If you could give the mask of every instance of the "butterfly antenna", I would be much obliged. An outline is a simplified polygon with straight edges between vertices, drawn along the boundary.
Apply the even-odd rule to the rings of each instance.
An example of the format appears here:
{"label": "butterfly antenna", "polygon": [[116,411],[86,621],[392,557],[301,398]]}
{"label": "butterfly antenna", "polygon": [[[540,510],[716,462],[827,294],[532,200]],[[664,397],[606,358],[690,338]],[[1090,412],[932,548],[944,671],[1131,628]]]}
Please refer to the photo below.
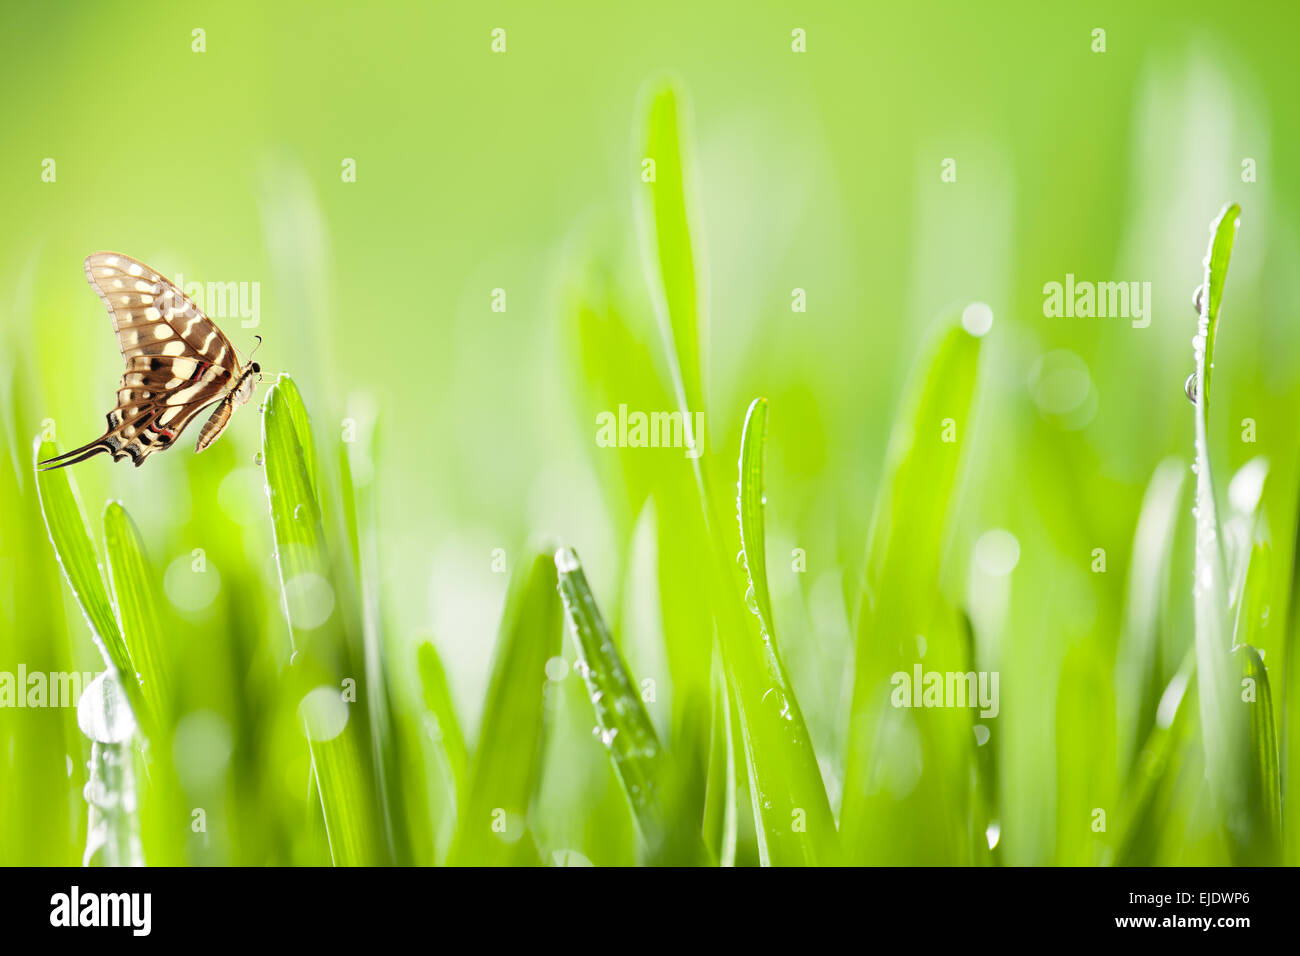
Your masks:
{"label": "butterfly antenna", "polygon": [[258,335],[254,336],[257,341],[257,343],[254,348],[249,354],[250,361],[260,347],[263,341],[262,336]]}

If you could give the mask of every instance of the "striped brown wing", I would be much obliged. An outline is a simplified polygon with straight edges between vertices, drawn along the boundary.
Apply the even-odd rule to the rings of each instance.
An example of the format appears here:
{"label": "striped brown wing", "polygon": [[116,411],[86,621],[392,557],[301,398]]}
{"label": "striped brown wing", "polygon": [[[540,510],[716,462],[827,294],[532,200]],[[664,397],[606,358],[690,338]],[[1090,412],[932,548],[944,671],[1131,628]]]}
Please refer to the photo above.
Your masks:
{"label": "striped brown wing", "polygon": [[235,350],[224,334],[180,289],[144,263],[119,253],[97,252],[86,258],[84,266],[87,279],[108,308],[124,358],[128,360],[137,355],[163,355],[198,359],[224,368],[237,378],[239,363]]}
{"label": "striped brown wing", "polygon": [[108,429],[98,440],[41,463],[60,468],[103,452],[118,460],[129,457],[137,467],[154,451],[168,448],[203,408],[225,397],[238,378],[240,367],[234,348],[222,332],[178,288],[147,265],[123,254],[103,252],[90,255],[84,263],[88,280],[109,309],[126,367],[117,394],[117,407],[107,415]]}

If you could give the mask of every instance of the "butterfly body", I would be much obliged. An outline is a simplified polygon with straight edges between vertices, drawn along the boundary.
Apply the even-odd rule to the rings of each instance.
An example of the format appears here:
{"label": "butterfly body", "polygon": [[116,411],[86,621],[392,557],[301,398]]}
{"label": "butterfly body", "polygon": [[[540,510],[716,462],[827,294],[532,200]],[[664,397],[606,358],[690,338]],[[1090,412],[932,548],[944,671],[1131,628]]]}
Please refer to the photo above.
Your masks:
{"label": "butterfly body", "polygon": [[99,252],[85,259],[85,276],[109,310],[126,367],[117,394],[117,405],[107,416],[108,429],[99,439],[41,463],[52,468],[63,467],[102,453],[110,453],[115,461],[129,457],[138,468],[152,452],[169,448],[197,415],[215,402],[220,403],[203,428],[195,451],[201,452],[219,437],[237,406],[247,402],[261,375],[257,362],[241,363],[232,344],[215,324],[175,285],[145,264],[121,253]]}

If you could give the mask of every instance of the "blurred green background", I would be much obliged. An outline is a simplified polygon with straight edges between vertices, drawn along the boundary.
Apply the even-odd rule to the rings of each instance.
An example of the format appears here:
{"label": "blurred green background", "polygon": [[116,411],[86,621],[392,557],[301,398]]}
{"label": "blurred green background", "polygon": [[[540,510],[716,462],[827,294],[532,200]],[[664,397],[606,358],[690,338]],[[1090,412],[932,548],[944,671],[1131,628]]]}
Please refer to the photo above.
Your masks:
{"label": "blurred green background", "polygon": [[[638,104],[647,80],[669,73],[691,101],[695,248],[706,277],[709,452],[730,477],[749,400],[769,398],[768,567],[784,653],[835,808],[843,782],[856,595],[888,441],[906,379],[937,321],[975,300],[991,305],[974,424],[943,574],[943,594],[969,613],[982,654],[1002,672],[996,781],[1001,863],[1114,862],[1114,851],[1072,836],[1072,780],[1122,777],[1124,757],[1099,755],[1094,730],[1125,754],[1119,673],[1134,533],[1147,482],[1168,455],[1191,461],[1192,413],[1184,393],[1208,223],[1230,199],[1243,208],[1216,359],[1212,444],[1220,484],[1256,455],[1271,463],[1263,498],[1274,535],[1275,625],[1263,641],[1281,727],[1300,383],[1300,213],[1297,11],[1293,4],[1100,3],[1075,13],[1051,4],[653,3],[305,5],[230,4],[6,4],[0,33],[3,229],[0,246],[0,392],[5,450],[0,505],[0,672],[103,668],[45,537],[31,471],[32,440],[45,429],[64,451],[98,436],[122,367],[110,326],[80,267],[92,250],[117,249],[187,281],[259,283],[260,325],[217,321],[269,374],[292,373],[323,442],[374,423],[375,571],[390,667],[415,701],[415,645],[433,640],[471,746],[477,733],[510,572],[528,561],[525,542],[560,538],[576,547],[633,671],[666,681],[654,589],[638,588],[641,508],[656,469],[691,467],[681,453],[596,448],[594,419],[645,380],[669,395],[669,367],[643,279],[634,196],[642,187]],[[186,805],[210,807],[207,833],[176,832],[169,859],[195,863],[320,861],[305,750],[261,721],[287,652],[261,468],[257,399],[209,452],[157,455],[139,470],[100,457],[73,469],[93,529],[107,499],[119,499],[140,527],[175,636],[184,746],[173,748]],[[0,710],[0,863],[78,863],[85,842],[84,743],[66,711]],[[610,864],[636,859],[630,822],[576,689],[555,729],[534,811],[538,845]],[[1076,278],[1152,283],[1152,323],[1043,317],[1043,283]],[[1202,811],[1194,781],[1178,794],[1152,863],[1221,860],[1215,839],[1183,839]],[[1181,660],[1191,579],[1173,569],[1161,630],[1167,679]],[[1079,647],[1100,688],[1074,724],[1058,724],[1068,657]],[[628,335],[602,353],[583,335],[583,301],[620,317]],[[976,543],[993,528],[1015,536],[1019,561],[979,561]],[[663,735],[670,722],[665,704],[648,708]],[[791,52],[792,29],[806,30],[806,53]],[[807,312],[791,311],[792,289],[806,290]],[[492,52],[492,29],[506,30],[506,53]],[[792,548],[805,550],[806,572],[791,571]],[[197,548],[211,570],[192,574]]]}

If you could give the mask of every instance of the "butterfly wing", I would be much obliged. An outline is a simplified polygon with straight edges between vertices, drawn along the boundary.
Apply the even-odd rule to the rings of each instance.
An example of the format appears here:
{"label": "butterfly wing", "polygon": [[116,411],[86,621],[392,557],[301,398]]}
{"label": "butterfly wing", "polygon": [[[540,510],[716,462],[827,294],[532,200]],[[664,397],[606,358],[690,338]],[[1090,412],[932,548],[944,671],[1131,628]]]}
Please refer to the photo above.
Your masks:
{"label": "butterfly wing", "polygon": [[129,456],[138,467],[151,452],[169,447],[204,407],[224,398],[239,377],[240,367],[234,348],[217,326],[178,288],[144,263],[119,253],[94,253],[84,261],[87,279],[108,308],[126,366],[117,395],[117,407],[107,415],[108,429],[98,440],[41,463],[59,468],[107,452],[117,461]]}

